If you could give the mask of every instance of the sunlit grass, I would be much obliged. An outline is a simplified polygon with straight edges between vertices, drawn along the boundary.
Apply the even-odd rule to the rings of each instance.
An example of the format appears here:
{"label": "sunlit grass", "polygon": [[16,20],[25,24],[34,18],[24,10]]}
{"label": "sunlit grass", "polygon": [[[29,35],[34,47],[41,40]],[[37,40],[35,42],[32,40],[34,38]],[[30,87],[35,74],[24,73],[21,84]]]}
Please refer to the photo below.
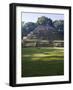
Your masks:
{"label": "sunlit grass", "polygon": [[[25,49],[26,54],[24,54],[22,55],[23,58],[26,59],[27,57],[28,59],[31,58],[31,60],[64,60],[64,51],[63,48],[60,48],[60,49],[59,48],[54,48],[52,49],[52,48],[47,48],[47,52],[44,49],[46,49],[46,48],[40,48],[39,50],[38,48],[35,48],[36,49],[36,51],[34,50],[34,48],[33,49],[32,48],[29,48],[29,51],[28,50],[26,51],[26,49]],[[31,49],[32,49],[31,53],[30,52]],[[28,54],[27,54],[27,51],[28,51]],[[41,50],[43,50],[41,51]],[[32,52],[32,51],[34,51]],[[28,57],[30,57],[28,58]],[[38,49],[38,50],[37,50]],[[35,51],[35,52],[34,52]]]}

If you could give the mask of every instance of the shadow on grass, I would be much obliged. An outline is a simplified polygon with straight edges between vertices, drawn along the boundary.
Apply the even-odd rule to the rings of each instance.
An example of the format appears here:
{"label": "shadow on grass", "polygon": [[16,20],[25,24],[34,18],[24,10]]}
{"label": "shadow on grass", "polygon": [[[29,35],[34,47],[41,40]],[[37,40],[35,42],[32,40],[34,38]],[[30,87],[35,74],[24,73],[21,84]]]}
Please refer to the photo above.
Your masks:
{"label": "shadow on grass", "polygon": [[45,47],[46,48],[33,47],[35,48],[30,47],[32,48],[29,47],[27,48],[22,48],[22,53],[26,54],[30,53],[28,54],[33,54],[34,52],[38,53],[42,53],[47,52],[47,54],[49,50],[49,52],[53,52],[56,51],[54,52],[60,51],[58,49]]}
{"label": "shadow on grass", "polygon": [[28,77],[41,76],[51,76],[60,75],[64,75],[64,61],[63,60],[59,60],[47,61],[37,61],[39,60],[35,61],[27,60],[22,60],[22,77]]}

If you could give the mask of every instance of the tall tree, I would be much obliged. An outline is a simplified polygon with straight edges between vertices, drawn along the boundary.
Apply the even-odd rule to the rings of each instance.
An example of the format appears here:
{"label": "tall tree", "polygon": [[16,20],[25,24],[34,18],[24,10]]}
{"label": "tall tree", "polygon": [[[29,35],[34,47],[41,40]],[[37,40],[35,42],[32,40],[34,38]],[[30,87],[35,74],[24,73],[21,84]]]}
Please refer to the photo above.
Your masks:
{"label": "tall tree", "polygon": [[43,16],[41,17],[39,17],[37,21],[37,24],[40,25],[52,25],[53,24],[51,19],[47,17]]}

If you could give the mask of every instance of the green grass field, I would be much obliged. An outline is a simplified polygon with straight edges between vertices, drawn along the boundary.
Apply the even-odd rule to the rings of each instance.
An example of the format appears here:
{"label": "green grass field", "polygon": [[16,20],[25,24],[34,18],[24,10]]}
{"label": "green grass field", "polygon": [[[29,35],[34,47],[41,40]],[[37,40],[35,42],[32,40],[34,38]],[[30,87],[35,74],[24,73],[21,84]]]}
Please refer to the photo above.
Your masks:
{"label": "green grass field", "polygon": [[60,75],[64,75],[64,48],[60,48],[50,47],[42,47],[40,48],[37,47],[33,48],[22,48],[22,66],[21,64],[22,68],[22,77],[31,77],[34,76],[32,77],[37,76],[51,76]]}

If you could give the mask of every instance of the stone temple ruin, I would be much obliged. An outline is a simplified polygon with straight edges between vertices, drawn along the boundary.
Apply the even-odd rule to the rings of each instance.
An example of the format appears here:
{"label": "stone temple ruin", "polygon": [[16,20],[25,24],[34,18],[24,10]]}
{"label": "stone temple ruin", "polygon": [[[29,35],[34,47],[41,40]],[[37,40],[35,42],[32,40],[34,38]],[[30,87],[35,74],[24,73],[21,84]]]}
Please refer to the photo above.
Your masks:
{"label": "stone temple ruin", "polygon": [[63,38],[59,38],[64,36],[61,35],[57,32],[56,31],[54,28],[48,25],[45,26],[41,25],[40,25],[37,27],[32,31],[28,34],[26,35],[28,36],[24,36],[22,40],[22,46],[25,47],[52,47],[50,46],[55,47],[64,47],[64,42]]}

